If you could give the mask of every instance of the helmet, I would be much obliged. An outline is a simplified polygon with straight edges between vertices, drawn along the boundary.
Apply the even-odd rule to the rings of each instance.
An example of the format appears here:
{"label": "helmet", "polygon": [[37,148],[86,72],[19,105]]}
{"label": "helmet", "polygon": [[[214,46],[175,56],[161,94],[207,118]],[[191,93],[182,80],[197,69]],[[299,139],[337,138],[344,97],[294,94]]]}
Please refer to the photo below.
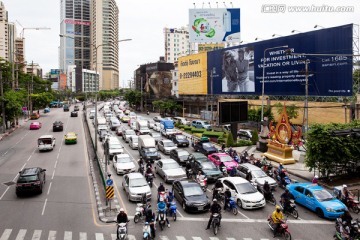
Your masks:
{"label": "helmet", "polygon": [[319,177],[316,175],[313,177],[317,179]]}
{"label": "helmet", "polygon": [[285,191],[287,194],[289,191],[289,189],[286,188]]}
{"label": "helmet", "polygon": [[164,185],[162,184],[164,183],[160,182],[160,186]]}
{"label": "helmet", "polygon": [[276,205],[276,210],[281,210],[281,207],[278,205]]}
{"label": "helmet", "polygon": [[151,166],[146,167],[149,169],[151,169]]}
{"label": "helmet", "polygon": [[159,200],[161,201],[159,202],[163,202],[165,200],[161,197]]}
{"label": "helmet", "polygon": [[343,188],[347,188],[347,184],[346,186],[344,183]]}
{"label": "helmet", "polygon": [[216,203],[217,201],[217,199],[215,197],[213,200],[213,203]]}
{"label": "helmet", "polygon": [[268,183],[267,179],[266,181],[265,179],[264,183]]}
{"label": "helmet", "polygon": [[120,208],[120,212],[124,212],[124,208]]}
{"label": "helmet", "polygon": [[284,164],[280,163],[280,167],[281,166]]}
{"label": "helmet", "polygon": [[170,196],[173,194],[170,190],[168,193],[169,197]]}

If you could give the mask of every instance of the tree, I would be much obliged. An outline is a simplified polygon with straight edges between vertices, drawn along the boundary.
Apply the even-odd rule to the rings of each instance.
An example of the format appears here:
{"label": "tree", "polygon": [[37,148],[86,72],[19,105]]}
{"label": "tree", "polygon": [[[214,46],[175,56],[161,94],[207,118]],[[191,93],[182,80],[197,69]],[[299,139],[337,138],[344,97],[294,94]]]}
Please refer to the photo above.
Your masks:
{"label": "tree", "polygon": [[41,92],[43,93],[31,94],[32,103],[33,105],[33,109],[38,109],[46,107],[54,98],[53,94],[48,92]]}
{"label": "tree", "polygon": [[[300,108],[293,104],[286,106],[286,111],[290,122],[291,120],[292,119],[296,119],[299,115],[299,110]],[[274,105],[277,109],[277,113],[280,114],[282,113],[283,109],[283,104],[282,104],[279,102]]]}
{"label": "tree", "polygon": [[228,132],[226,143],[226,147],[229,147],[234,145],[234,141],[233,136],[231,132]]}
{"label": "tree", "polygon": [[26,92],[24,91],[19,91],[9,90],[4,94],[5,108],[6,115],[6,119],[11,121],[14,122],[15,118],[18,117],[22,114],[22,108],[25,104],[26,98]]}
{"label": "tree", "polygon": [[129,90],[131,91],[127,91],[124,96],[124,99],[130,103],[128,104],[135,106],[135,107],[140,104],[141,100],[141,92],[137,90]]}
{"label": "tree", "polygon": [[[255,108],[250,108],[248,111],[248,119],[251,121],[260,122],[261,120],[261,107],[253,107]],[[268,117],[269,121],[273,120],[274,118],[273,113],[272,115],[272,110],[271,106],[264,106],[264,117]]]}

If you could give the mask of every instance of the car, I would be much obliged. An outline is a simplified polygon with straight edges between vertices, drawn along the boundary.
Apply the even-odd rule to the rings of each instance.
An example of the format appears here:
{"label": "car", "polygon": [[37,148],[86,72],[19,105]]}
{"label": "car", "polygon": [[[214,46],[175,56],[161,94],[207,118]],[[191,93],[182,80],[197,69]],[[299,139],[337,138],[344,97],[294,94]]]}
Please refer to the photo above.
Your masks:
{"label": "car", "polygon": [[69,111],[69,105],[65,104],[63,106],[63,110],[64,112]]}
{"label": "car", "polygon": [[136,136],[132,136],[134,135],[130,136],[129,141],[129,145],[134,151],[134,149],[138,149],[138,138],[140,137]]}
{"label": "car", "polygon": [[102,125],[98,125],[98,129],[97,130],[99,134],[101,130],[108,130],[108,129],[107,125],[101,124]]}
{"label": "car", "polygon": [[230,189],[231,194],[237,204],[239,208],[248,209],[252,209],[261,208],[265,206],[266,202],[263,195],[259,192],[257,190],[251,183],[243,178],[239,177],[224,177],[217,180],[222,182],[224,187],[223,189],[223,193],[227,190],[225,189]]}
{"label": "car", "polygon": [[155,122],[153,128],[154,131],[160,132],[161,128],[160,122]]}
{"label": "car", "polygon": [[46,169],[43,169],[39,167],[33,167],[29,168],[25,168],[19,172],[19,176],[16,182],[16,194],[19,198],[23,193],[29,192],[33,192],[40,193],[40,195],[43,191],[44,185],[46,181],[46,175],[45,173]]}
{"label": "car", "polygon": [[185,118],[181,117],[175,117],[173,118],[175,122],[181,125],[191,125],[191,122],[189,121]]}
{"label": "car", "polygon": [[149,133],[149,135],[155,139],[155,140],[156,145],[158,141],[162,139],[161,134],[157,132],[152,131],[152,132]]}
{"label": "car", "polygon": [[116,128],[115,132],[117,136],[122,136],[123,130],[124,128],[121,126],[120,126]]}
{"label": "car", "polygon": [[78,112],[76,111],[72,111],[71,113],[71,117],[78,117]]}
{"label": "car", "polygon": [[186,161],[209,161],[206,155],[205,155],[201,153],[196,153],[197,152],[193,153],[190,153],[188,157],[188,160]]}
{"label": "car", "polygon": [[134,130],[130,129],[124,129],[122,135],[122,137],[125,142],[129,142],[130,135],[131,136],[136,136],[136,134]]}
{"label": "car", "polygon": [[79,106],[77,105],[74,106],[74,111],[79,111]]}
{"label": "car", "polygon": [[35,120],[40,118],[40,115],[37,113],[35,112],[31,114],[30,117],[31,120]]}
{"label": "car", "polygon": [[107,130],[103,129],[101,129],[98,134],[100,142],[101,141],[103,141],[109,134],[109,132]]}
{"label": "car", "polygon": [[174,143],[170,140],[161,140],[157,142],[157,149],[161,151],[165,154],[170,154],[170,151],[177,148]]}
{"label": "car", "polygon": [[174,181],[176,179],[180,180],[186,178],[186,173],[176,161],[172,159],[163,159],[156,161],[154,165],[155,173],[156,173],[163,178],[166,183]]}
{"label": "car", "polygon": [[226,167],[227,171],[230,171],[233,167],[237,168],[238,164],[232,157],[225,153],[215,153],[208,155],[208,159],[213,162],[216,166],[218,166],[222,165],[221,162]]}
{"label": "car", "polygon": [[201,120],[194,120],[191,125],[196,128],[203,128],[207,130],[210,130],[211,128],[211,126],[209,122]]}
{"label": "car", "polygon": [[186,137],[185,135],[181,134],[173,134],[175,135],[171,135],[170,139],[178,146],[176,147],[189,147],[189,141]]}
{"label": "car", "polygon": [[183,210],[187,212],[208,212],[210,208],[210,201],[206,194],[201,188],[199,184],[193,181],[189,181],[183,180],[180,181],[176,180],[175,182],[174,180],[172,187],[172,191],[179,204],[181,204]]}
{"label": "car", "polygon": [[44,108],[44,113],[49,113],[50,112],[50,108],[49,107],[45,107],[47,108]]}
{"label": "car", "polygon": [[213,153],[217,153],[218,151],[218,149],[211,143],[210,143],[208,139],[201,139],[201,140],[196,142],[193,147],[194,147],[194,150],[203,153],[204,155],[208,155]]}
{"label": "car", "polygon": [[77,142],[77,134],[74,132],[70,132],[66,134],[65,137],[65,144],[76,144]]}
{"label": "car", "polygon": [[147,120],[148,126],[149,129],[153,129],[155,122],[154,120]]}
{"label": "car", "polygon": [[162,119],[162,117],[160,116],[156,116],[152,119],[156,122],[160,122]]}
{"label": "car", "polygon": [[316,184],[313,184],[309,182],[304,182],[302,183],[292,183],[287,185],[286,188],[289,189],[290,194],[294,197],[296,203],[300,204],[314,212],[321,218],[335,219],[340,217],[344,212],[347,208],[342,202],[335,197],[322,187]]}
{"label": "car", "polygon": [[53,130],[54,132],[59,131],[63,131],[63,122],[59,121],[55,121],[53,124]]}
{"label": "car", "polygon": [[208,160],[206,161],[201,161],[203,160],[196,161],[196,160],[191,162],[192,169],[194,174],[196,174],[200,171],[201,171],[203,175],[207,178],[208,182],[214,182],[218,179],[224,176],[223,175],[223,174],[217,166],[212,162]]}
{"label": "car", "polygon": [[144,148],[144,147],[140,149],[139,150],[140,157],[147,161],[150,161],[152,163],[156,160],[161,159],[161,155],[160,154],[155,147]]}
{"label": "car", "polygon": [[247,129],[240,129],[239,131],[238,129],[237,135],[239,139],[248,140],[249,140],[253,137],[252,136],[251,130]]}
{"label": "car", "polygon": [[121,127],[119,126],[121,125],[119,120],[116,118],[111,118],[110,121],[110,129],[113,131],[115,131],[117,127]]}
{"label": "car", "polygon": [[245,164],[239,164],[237,168],[238,175],[248,180],[249,181],[254,181],[257,185],[258,189],[261,191],[265,182],[266,181],[267,181],[271,188],[275,190],[277,186],[277,182],[272,178],[268,176],[265,172],[262,171],[262,169],[252,164],[248,163],[243,163]]}
{"label": "car", "polygon": [[39,122],[32,122],[30,125],[30,130],[35,130],[36,128],[36,130],[41,128],[42,126],[43,125]]}
{"label": "car", "polygon": [[113,167],[117,174],[126,174],[131,172],[135,172],[136,168],[135,164],[134,163],[128,154],[117,154],[113,159]]}
{"label": "car", "polygon": [[172,135],[177,134],[177,131],[174,129],[161,129],[160,131],[163,136],[167,138],[170,138]]}
{"label": "car", "polygon": [[129,116],[125,115],[123,115],[120,120],[124,123],[125,123],[129,122],[130,118]]}
{"label": "car", "polygon": [[185,165],[187,161],[189,156],[189,152],[183,149],[174,149],[170,151],[170,158],[174,159],[176,161],[181,165]]}
{"label": "car", "polygon": [[125,192],[127,197],[129,201],[141,201],[144,193],[145,195],[146,193],[147,200],[151,199],[151,190],[144,176],[140,173],[128,173],[130,174],[126,174],[123,176],[122,187]]}

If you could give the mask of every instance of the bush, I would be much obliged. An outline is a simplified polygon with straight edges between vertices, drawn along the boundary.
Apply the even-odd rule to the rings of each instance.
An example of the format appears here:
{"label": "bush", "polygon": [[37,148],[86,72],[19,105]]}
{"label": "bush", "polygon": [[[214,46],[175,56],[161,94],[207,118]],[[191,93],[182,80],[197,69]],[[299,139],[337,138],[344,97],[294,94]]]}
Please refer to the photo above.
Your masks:
{"label": "bush", "polygon": [[249,141],[251,141],[253,145],[257,145],[256,144],[258,141],[259,140],[258,133],[256,130],[252,130],[251,132],[252,136],[251,140]]}
{"label": "bush", "polygon": [[229,132],[227,138],[226,143],[226,147],[231,147],[235,145],[234,142],[233,136],[231,132]]}
{"label": "bush", "polygon": [[242,140],[242,139],[238,141],[235,145],[235,147],[249,146],[253,145],[252,141],[248,140]]}
{"label": "bush", "polygon": [[223,137],[224,135],[224,133],[222,132],[216,132],[208,131],[204,131],[203,133],[203,137],[210,137],[208,138],[213,137],[217,137],[215,138]]}
{"label": "bush", "polygon": [[207,130],[200,128],[192,128],[191,131],[193,133],[203,133]]}
{"label": "bush", "polygon": [[202,133],[194,133],[193,135],[196,137],[201,138],[202,137]]}

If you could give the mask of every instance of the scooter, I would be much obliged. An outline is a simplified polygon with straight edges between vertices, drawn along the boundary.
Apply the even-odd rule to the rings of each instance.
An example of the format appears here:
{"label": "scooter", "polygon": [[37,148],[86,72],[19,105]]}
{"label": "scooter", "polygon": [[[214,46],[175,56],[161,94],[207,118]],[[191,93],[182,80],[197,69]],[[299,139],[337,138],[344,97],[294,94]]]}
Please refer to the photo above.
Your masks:
{"label": "scooter", "polygon": [[191,179],[193,175],[193,170],[191,169],[187,169],[186,171],[186,175],[188,179]]}
{"label": "scooter", "polygon": [[136,211],[134,217],[134,222],[136,223],[140,220],[142,220],[145,216],[145,211],[147,207],[148,209],[148,206],[143,204],[144,203],[137,203]]}
{"label": "scooter", "polygon": [[145,222],[144,226],[143,227],[143,240],[151,240],[153,236],[152,236],[150,223],[149,222]]}
{"label": "scooter", "polygon": [[[283,220],[280,225],[281,226],[277,229],[277,233],[279,234],[287,240],[291,240],[291,235],[288,229],[288,224],[286,224],[286,220]],[[268,218],[268,225],[272,231],[274,231],[274,227],[275,225],[271,216],[271,214]]]}
{"label": "scooter", "polygon": [[213,229],[214,234],[217,235],[219,229],[220,223],[220,215],[217,213],[213,213],[213,215],[211,216],[213,216],[211,225]]}
{"label": "scooter", "polygon": [[290,178],[286,175],[284,178],[284,181],[281,180],[280,175],[277,175],[276,178],[278,182],[280,187],[284,189],[285,189],[287,185],[291,183],[291,182]]}
{"label": "scooter", "polygon": [[283,203],[283,201],[280,201],[281,208],[283,209],[284,214],[287,213],[294,217],[296,220],[298,217],[298,211],[296,209],[296,205],[294,200],[292,198],[290,201],[289,208],[285,211]]}
{"label": "scooter", "polygon": [[123,240],[127,239],[127,223],[117,223],[117,240]]}
{"label": "scooter", "polygon": [[165,210],[159,210],[158,219],[159,217],[158,222],[161,230],[163,230],[164,229],[166,221],[166,215]]}
{"label": "scooter", "polygon": [[222,202],[224,199],[224,195],[222,193],[223,189],[221,188],[215,188],[217,189],[213,189],[213,191],[216,191],[214,195],[214,199],[217,199],[218,202]]}
{"label": "scooter", "polygon": [[204,192],[206,192],[207,186],[207,178],[203,178],[205,179],[200,179],[199,182],[200,186]]}
{"label": "scooter", "polygon": [[234,199],[234,197],[231,197],[229,200],[229,201],[225,209],[231,212],[235,215],[237,215],[238,214],[237,205]]}
{"label": "scooter", "polygon": [[170,201],[170,207],[169,205],[168,211],[169,217],[172,217],[174,221],[176,221],[177,215],[177,206],[175,201],[174,199],[171,203]]}
{"label": "scooter", "polygon": [[357,214],[359,213],[360,209],[359,205],[359,201],[355,200],[353,196],[350,195],[347,203],[346,204],[346,205],[349,209],[350,210]]}
{"label": "scooter", "polygon": [[150,187],[151,189],[153,185],[153,174],[147,174],[146,176],[146,180]]}
{"label": "scooter", "polygon": [[276,204],[276,200],[272,192],[273,190],[272,188],[271,191],[267,194],[265,194],[263,188],[260,188],[261,193],[263,194],[266,201],[275,206]]}

